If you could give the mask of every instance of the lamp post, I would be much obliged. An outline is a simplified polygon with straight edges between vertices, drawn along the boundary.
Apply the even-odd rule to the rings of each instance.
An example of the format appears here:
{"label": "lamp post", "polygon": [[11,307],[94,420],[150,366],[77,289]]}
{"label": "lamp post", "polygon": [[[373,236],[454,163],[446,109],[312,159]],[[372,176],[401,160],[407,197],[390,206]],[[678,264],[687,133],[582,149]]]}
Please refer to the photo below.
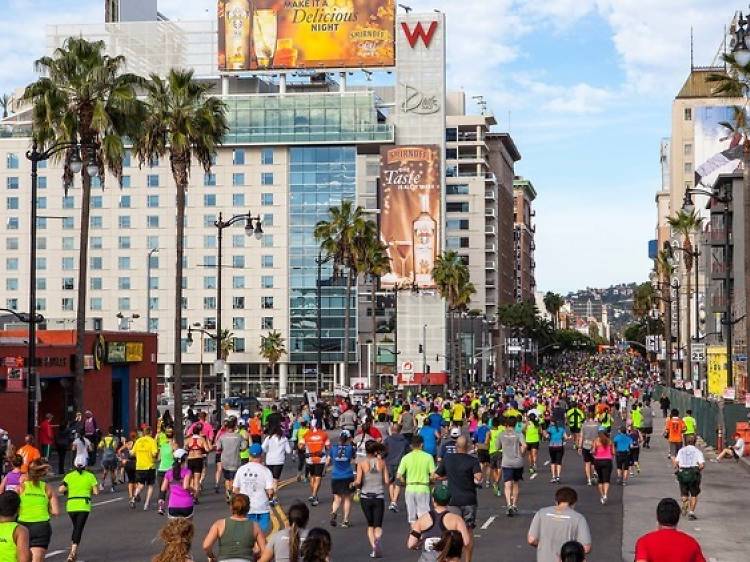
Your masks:
{"label": "lamp post", "polygon": [[[79,153],[84,150],[87,154],[86,171],[91,178],[99,175],[99,168],[95,160],[95,146],[73,140],[56,143],[40,151],[38,142],[33,140],[31,150],[27,151],[25,156],[31,163],[31,197],[30,228],[29,314],[28,369],[28,400],[27,425],[28,433],[33,434],[38,424],[38,405],[37,394],[39,385],[38,376],[36,372],[36,328],[37,324],[36,309],[37,210],[38,186],[38,162],[49,160],[54,155],[63,151],[69,151],[68,165],[73,175],[77,175],[83,170],[84,164]],[[64,192],[67,196],[68,187],[66,184]],[[82,240],[81,244],[87,243]]]}
{"label": "lamp post", "polygon": [[[194,340],[193,336],[193,332],[197,332],[201,334],[200,343],[200,360],[199,383],[199,398],[202,394],[203,360],[203,339],[204,335],[215,341],[218,347],[220,340],[219,334],[214,334],[203,328],[200,322],[197,322],[188,326],[187,341],[187,345],[191,346]],[[221,399],[218,394],[216,398],[217,410],[217,416],[220,422],[221,412]]]}
{"label": "lamp post", "polygon": [[146,331],[151,333],[151,273],[152,267],[151,260],[153,255],[159,252],[159,248],[153,248],[149,250],[147,257],[147,292],[146,315]]}
{"label": "lamp post", "polygon": [[[260,216],[253,216],[249,210],[246,214],[236,215],[225,221],[221,212],[214,224],[218,231],[217,287],[217,304],[216,345],[217,361],[223,361],[222,344],[222,262],[223,230],[240,222],[245,222],[245,233],[249,236],[253,236],[257,239],[261,238],[263,234]],[[217,385],[216,396],[217,418],[221,423],[221,404],[223,387],[227,384],[227,379],[224,367],[221,374],[217,372]]]}
{"label": "lamp post", "polygon": [[668,388],[672,385],[672,309],[671,286],[668,281],[664,282],[660,281],[657,272],[652,270],[651,279],[652,286],[655,290],[661,290],[663,296],[654,295],[655,299],[660,300],[665,303],[665,313],[664,332],[666,349],[665,350],[665,376]]}
{"label": "lamp post", "polygon": [[322,366],[322,265],[332,260],[332,256],[324,256],[320,250],[315,260],[317,268],[316,287],[316,336],[317,340],[316,359],[316,388],[317,396],[321,397],[323,383]]}

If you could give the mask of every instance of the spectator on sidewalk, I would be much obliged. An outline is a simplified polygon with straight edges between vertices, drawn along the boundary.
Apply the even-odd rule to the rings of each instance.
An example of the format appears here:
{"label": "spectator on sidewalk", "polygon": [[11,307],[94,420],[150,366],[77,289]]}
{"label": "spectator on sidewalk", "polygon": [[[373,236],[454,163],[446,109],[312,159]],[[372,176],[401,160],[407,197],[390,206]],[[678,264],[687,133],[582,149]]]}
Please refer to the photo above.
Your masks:
{"label": "spectator on sidewalk", "polygon": [[680,506],[673,498],[663,498],[657,506],[657,515],[658,529],[644,535],[637,540],[635,548],[635,562],[706,562],[699,544],[692,536],[678,530],[677,526],[680,518]]}
{"label": "spectator on sidewalk", "polygon": [[41,447],[41,453],[43,458],[49,460],[54,442],[54,428],[52,424],[53,415],[51,413],[47,413],[44,420],[39,425],[39,440]]}
{"label": "spectator on sidewalk", "polygon": [[650,404],[644,404],[640,411],[642,415],[642,421],[641,432],[643,435],[643,447],[650,450],[650,442],[653,431],[653,411]]}
{"label": "spectator on sidewalk", "polygon": [[685,447],[681,448],[677,455],[673,460],[673,464],[677,472],[677,479],[679,484],[682,500],[682,513],[687,515],[690,520],[696,520],[695,510],[696,511],[698,496],[700,493],[701,473],[705,465],[705,460],[703,454],[699,449],[695,447],[695,436],[689,436]]}
{"label": "spectator on sidewalk", "polygon": [[732,436],[735,440],[734,444],[729,447],[724,448],[718,456],[712,462],[718,462],[725,458],[729,458],[730,457],[737,461],[744,456],[745,448],[745,442],[739,433],[736,433]]}
{"label": "spectator on sidewalk", "polygon": [[90,441],[91,445],[88,456],[88,466],[93,466],[96,462],[97,450],[100,434],[100,430],[91,410],[86,410],[84,414],[83,426],[84,430],[83,433],[84,437]]}
{"label": "spectator on sidewalk", "polygon": [[668,413],[670,409],[671,403],[669,397],[665,394],[664,393],[660,399],[659,398],[660,408],[661,408],[663,417],[666,418]]}
{"label": "spectator on sidewalk", "polygon": [[567,486],[558,489],[555,495],[555,506],[540,509],[535,515],[528,532],[528,544],[537,548],[537,562],[557,562],[563,546],[570,541],[576,541],[582,545],[585,553],[590,552],[592,543],[590,531],[585,517],[574,510],[574,506],[578,499],[575,490]]}
{"label": "spectator on sidewalk", "polygon": [[683,437],[686,427],[685,422],[680,418],[678,409],[672,409],[670,416],[665,422],[664,437],[668,439],[669,445],[669,454],[667,458],[674,459],[683,444]]}

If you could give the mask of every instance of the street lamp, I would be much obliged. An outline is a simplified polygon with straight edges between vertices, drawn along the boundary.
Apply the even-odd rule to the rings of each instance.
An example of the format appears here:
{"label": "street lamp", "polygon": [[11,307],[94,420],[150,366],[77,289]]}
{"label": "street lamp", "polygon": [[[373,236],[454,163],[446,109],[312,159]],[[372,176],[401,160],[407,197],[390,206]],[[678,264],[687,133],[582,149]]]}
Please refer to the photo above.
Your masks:
{"label": "street lamp", "polygon": [[[31,150],[26,152],[26,157],[31,163],[30,263],[29,282],[29,303],[30,317],[35,314],[36,310],[37,210],[38,186],[38,166],[39,162],[48,160],[54,155],[65,150],[72,151],[68,161],[71,172],[75,175],[82,171],[84,163],[80,156],[81,150],[85,150],[87,154],[86,170],[90,177],[98,176],[99,170],[95,157],[95,146],[87,143],[80,143],[75,139],[54,144],[40,151],[37,140],[33,140]],[[29,323],[28,360],[28,399],[27,428],[29,434],[34,434],[37,426],[38,412],[37,390],[39,386],[36,371],[36,335],[37,317]],[[67,183],[64,187],[66,197],[69,187]]]}
{"label": "street lamp", "polygon": [[135,313],[130,316],[123,315],[122,311],[117,313],[116,318],[120,320],[120,324],[119,329],[122,331],[130,331],[132,324],[135,320],[140,318],[140,315],[137,313]]}
{"label": "street lamp", "polygon": [[[217,362],[223,360],[221,343],[222,333],[222,263],[223,230],[245,220],[245,231],[246,235],[255,237],[255,239],[261,239],[263,232],[260,216],[253,216],[249,210],[246,214],[236,215],[225,221],[221,212],[214,224],[218,231],[217,288],[217,304],[216,343]],[[226,377],[224,371],[226,370],[222,368],[222,373],[217,373],[217,390],[216,395],[217,413],[218,421],[221,422],[221,413],[222,411],[221,396],[224,385],[228,386]]]}
{"label": "street lamp", "polygon": [[147,292],[146,315],[146,331],[151,333],[151,285],[152,255],[159,253],[159,248],[153,248],[149,250],[147,257]]}
{"label": "street lamp", "polygon": [[733,41],[732,52],[735,60],[739,66],[746,67],[750,62],[750,49],[747,44],[748,24],[748,19],[744,18],[741,11],[737,23],[737,27]]}

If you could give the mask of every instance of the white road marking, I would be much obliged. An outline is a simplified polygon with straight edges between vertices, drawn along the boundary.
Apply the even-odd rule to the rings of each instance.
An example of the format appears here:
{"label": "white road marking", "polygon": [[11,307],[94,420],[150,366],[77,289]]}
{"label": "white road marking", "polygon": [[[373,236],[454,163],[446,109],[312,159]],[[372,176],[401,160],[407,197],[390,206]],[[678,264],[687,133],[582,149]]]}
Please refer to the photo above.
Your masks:
{"label": "white road marking", "polygon": [[488,529],[491,524],[493,523],[496,518],[496,516],[490,516],[487,520],[481,527],[482,530],[484,530]]}
{"label": "white road marking", "polygon": [[122,497],[118,497],[120,498],[116,498],[99,502],[93,503],[92,506],[95,506],[107,504],[116,502],[121,501],[126,498]]}
{"label": "white road marking", "polygon": [[54,550],[56,551],[49,552],[45,555],[45,559],[53,557],[66,552],[65,550]]}

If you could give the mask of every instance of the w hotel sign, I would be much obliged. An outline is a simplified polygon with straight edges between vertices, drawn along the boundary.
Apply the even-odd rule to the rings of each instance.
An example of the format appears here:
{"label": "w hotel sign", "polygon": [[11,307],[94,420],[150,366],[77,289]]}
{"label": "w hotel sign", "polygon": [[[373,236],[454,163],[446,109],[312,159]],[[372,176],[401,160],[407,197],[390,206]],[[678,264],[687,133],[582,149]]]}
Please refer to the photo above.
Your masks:
{"label": "w hotel sign", "polygon": [[396,143],[401,145],[424,144],[440,144],[445,132],[445,103],[446,91],[445,58],[445,16],[440,13],[417,14],[413,13],[398,15],[396,30],[396,92],[395,107]]}

